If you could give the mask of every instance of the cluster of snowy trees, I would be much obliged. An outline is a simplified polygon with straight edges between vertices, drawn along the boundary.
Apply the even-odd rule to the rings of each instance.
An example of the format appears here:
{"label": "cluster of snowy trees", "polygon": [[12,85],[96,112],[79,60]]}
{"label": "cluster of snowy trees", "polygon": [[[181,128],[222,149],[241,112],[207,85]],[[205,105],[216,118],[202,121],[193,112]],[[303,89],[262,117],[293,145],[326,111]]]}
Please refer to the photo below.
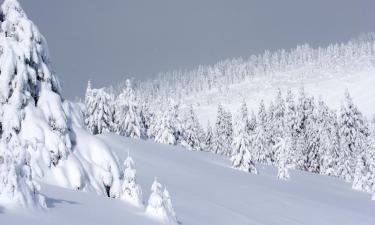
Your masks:
{"label": "cluster of snowy trees", "polygon": [[[179,103],[169,99],[167,107],[153,107],[135,96],[129,83],[125,89],[129,100],[123,97],[113,98],[112,102],[107,100],[107,108],[114,110],[111,115],[121,114],[125,117],[117,119],[134,118],[137,119],[125,119],[121,127],[131,127],[125,133],[114,120],[106,122],[96,121],[95,124],[114,124],[109,130],[116,131],[120,134],[131,137],[152,139],[159,143],[180,145],[190,150],[206,151],[231,157],[233,167],[253,173],[257,173],[256,163],[275,165],[279,168],[278,178],[283,179],[289,179],[288,168],[292,168],[341,178],[348,182],[353,182],[353,188],[369,192],[374,192],[375,185],[375,154],[374,139],[371,135],[371,127],[374,123],[369,122],[359,111],[354,104],[348,92],[346,92],[344,102],[339,112],[330,109],[322,99],[316,100],[312,97],[306,95],[303,88],[299,91],[297,99],[290,89],[284,97],[279,89],[275,99],[266,107],[263,101],[260,102],[258,112],[249,114],[245,101],[235,117],[221,105],[218,106],[216,119],[213,129],[209,123],[205,131],[201,125],[191,105],[185,113],[181,112]],[[101,110],[97,112],[91,112],[86,121],[92,121],[90,115],[97,119],[97,114],[103,115],[101,107],[94,107]],[[110,104],[128,105],[119,112]],[[86,103],[89,99],[93,96],[86,96]],[[87,127],[93,127],[88,122]],[[98,105],[104,103],[99,101]]]}
{"label": "cluster of snowy trees", "polygon": [[[172,203],[171,197],[166,187],[163,188],[161,184],[155,179],[151,187],[151,193],[145,211],[146,214],[155,219],[168,224],[174,225],[178,224],[175,212]],[[132,158],[128,155],[128,156],[124,162],[124,169],[123,173],[124,177],[122,185],[121,198],[125,201],[130,203],[138,207],[144,207],[142,192],[141,188],[136,179],[136,171],[134,167],[134,162]]]}
{"label": "cluster of snowy trees", "polygon": [[[322,99],[315,101],[313,97],[307,96],[302,88],[296,101],[290,90],[283,99],[280,89],[275,99],[266,111],[263,101],[260,103],[258,114],[250,119],[246,116],[242,116],[236,122],[235,130],[237,134],[232,144],[233,150],[232,163],[233,167],[256,173],[254,162],[277,165],[279,172],[278,177],[282,179],[289,179],[288,167],[342,178],[348,182],[353,182],[354,189],[370,192],[375,192],[375,149],[374,140],[371,136],[371,127],[375,125],[368,121],[359,111],[354,104],[348,92],[345,93],[345,99],[339,112],[330,109]],[[246,104],[242,105],[240,115],[246,115]]]}
{"label": "cluster of snowy trees", "polygon": [[361,36],[346,43],[337,44],[333,44],[326,47],[313,48],[306,44],[297,47],[288,51],[283,49],[274,52],[266,51],[262,54],[258,55],[253,55],[246,59],[238,58],[221,61],[213,65],[202,65],[193,70],[181,71],[181,70],[164,73],[159,74],[156,78],[137,83],[135,89],[138,95],[148,99],[162,101],[172,96],[179,98],[193,95],[198,96],[202,93],[205,93],[216,90],[224,94],[227,89],[234,84],[242,83],[247,81],[251,82],[254,78],[267,77],[272,78],[279,74],[288,75],[293,79],[314,77],[323,74],[347,74],[353,71],[359,71],[364,68],[368,67],[370,59],[375,56],[375,34],[371,33]]}

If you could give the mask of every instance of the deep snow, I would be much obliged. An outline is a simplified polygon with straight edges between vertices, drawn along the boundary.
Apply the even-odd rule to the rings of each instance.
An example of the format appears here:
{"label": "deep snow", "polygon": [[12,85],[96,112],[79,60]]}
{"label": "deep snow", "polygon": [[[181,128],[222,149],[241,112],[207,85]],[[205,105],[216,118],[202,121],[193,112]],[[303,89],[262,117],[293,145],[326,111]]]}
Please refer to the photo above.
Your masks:
{"label": "deep snow", "polygon": [[[235,170],[229,167],[229,159],[209,153],[188,151],[180,147],[159,144],[148,141],[130,139],[111,134],[98,136],[118,155],[122,162],[126,157],[129,151],[134,160],[138,178],[146,202],[150,193],[150,187],[156,175],[159,182],[167,186],[179,221],[183,224],[224,225],[232,224],[291,225],[295,224],[328,225],[336,224],[345,225],[366,225],[375,224],[375,203],[369,194],[352,190],[351,185],[335,178],[298,171],[290,171],[291,181],[279,181],[276,176],[277,172],[274,167],[258,166],[259,176]],[[4,208],[0,210],[0,224],[36,224],[40,225],[45,224],[109,225],[124,224],[158,224],[153,220],[144,214],[144,210],[133,206],[118,199],[110,199],[90,193],[70,190],[42,183],[42,194],[46,195],[48,208],[47,212],[35,212],[22,209],[9,210]]]}

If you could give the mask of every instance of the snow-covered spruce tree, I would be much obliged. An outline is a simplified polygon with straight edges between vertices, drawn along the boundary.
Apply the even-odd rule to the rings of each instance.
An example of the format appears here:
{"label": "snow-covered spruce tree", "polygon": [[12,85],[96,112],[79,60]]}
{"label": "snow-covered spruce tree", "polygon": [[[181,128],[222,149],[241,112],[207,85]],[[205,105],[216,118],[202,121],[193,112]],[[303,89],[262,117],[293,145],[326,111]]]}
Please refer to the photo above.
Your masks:
{"label": "snow-covered spruce tree", "polygon": [[145,139],[152,138],[153,138],[152,129],[152,124],[154,121],[154,114],[151,109],[148,102],[143,101],[140,107],[139,113],[140,117],[141,133],[141,137]]}
{"label": "snow-covered spruce tree", "polygon": [[263,164],[271,164],[271,149],[270,151],[267,135],[268,120],[266,111],[265,106],[263,100],[262,100],[259,107],[258,114],[258,118],[257,125],[254,132],[254,139],[252,147],[253,147],[254,157],[255,161],[256,161]]}
{"label": "snow-covered spruce tree", "polygon": [[140,186],[137,182],[136,177],[136,170],[134,167],[134,163],[133,159],[129,156],[129,152],[128,155],[125,161],[124,162],[124,181],[123,179],[121,198],[127,201],[136,206],[141,207],[143,206],[143,202],[142,191]]}
{"label": "snow-covered spruce tree", "polygon": [[16,137],[12,139],[11,143],[2,142],[0,145],[0,205],[9,207],[10,206],[19,206],[33,208],[40,208],[38,209],[46,208],[45,198],[39,194],[39,185],[34,182],[32,178],[32,172],[30,166],[30,155],[25,149],[27,146],[21,144]]}
{"label": "snow-covered spruce tree", "polygon": [[164,111],[163,113],[159,113],[159,123],[157,126],[155,136],[155,142],[165,144],[175,145],[177,142],[176,138],[174,134],[174,128],[172,124],[172,121],[170,111]]}
{"label": "snow-covered spruce tree", "polygon": [[155,135],[155,141],[158,143],[169,144],[174,145],[180,143],[182,139],[183,131],[183,126],[181,120],[179,116],[179,104],[176,104],[173,100],[169,100],[168,104],[167,109],[162,112],[159,112],[158,117],[155,122],[156,122],[154,129]]}
{"label": "snow-covered spruce tree", "polygon": [[296,149],[297,137],[297,115],[296,106],[294,100],[294,96],[290,88],[287,92],[285,103],[285,114],[284,121],[285,129],[284,134],[290,139],[291,143],[291,150],[290,148],[291,157],[290,155],[291,162],[290,162],[292,167],[296,167],[297,163]]}
{"label": "snow-covered spruce tree", "polygon": [[317,115],[316,109],[313,98],[311,98],[312,114],[307,118],[306,122],[305,147],[306,147],[305,151],[307,155],[306,156],[306,163],[305,167],[309,172],[318,173],[320,172],[320,156],[319,151],[321,142],[320,141],[319,125],[317,119]]}
{"label": "snow-covered spruce tree", "polygon": [[[32,177],[43,179],[45,173],[52,173],[50,177],[57,185],[82,190],[93,190],[100,194],[106,193],[101,174],[108,173],[113,179],[108,188],[112,194],[118,185],[119,172],[117,163],[111,152],[105,147],[95,149],[97,154],[101,154],[101,158],[82,157],[83,153],[91,143],[100,143],[97,139],[90,135],[75,123],[83,118],[76,119],[82,114],[74,112],[80,111],[79,107],[63,99],[60,84],[52,69],[46,41],[37,28],[27,17],[17,0],[5,0],[1,6],[0,15],[0,112],[0,138],[3,143],[8,146],[7,151],[15,151],[10,144],[17,138],[22,144],[27,145],[26,151],[30,153],[30,164]],[[83,136],[92,142],[83,144],[79,139]],[[7,156],[14,157],[14,153]]]}
{"label": "snow-covered spruce tree", "polygon": [[191,105],[185,117],[184,122],[184,131],[182,136],[181,145],[190,150],[194,150],[201,151],[203,148],[203,143],[204,133],[202,128],[200,125],[197,117],[192,106]]}
{"label": "snow-covered spruce tree", "polygon": [[352,100],[348,91],[345,91],[345,101],[341,108],[339,119],[339,125],[340,147],[339,164],[338,173],[344,180],[348,182],[353,181],[354,171],[355,171],[356,163],[358,162],[357,157],[362,155],[367,145],[366,142],[369,136],[368,129],[366,125],[363,117],[354,104]]}
{"label": "snow-covered spruce tree", "polygon": [[[285,112],[285,102],[282,96],[281,90],[279,89],[277,93],[276,98],[274,104],[270,105],[269,115],[270,121],[268,131],[269,137],[269,141],[271,145],[271,149],[275,149],[274,147],[276,144],[278,139],[282,138],[284,136],[285,132],[284,118]],[[275,155],[274,151],[271,156],[271,161],[276,163],[277,164]]]}
{"label": "snow-covered spruce tree", "polygon": [[257,170],[253,159],[254,155],[252,151],[252,144],[255,137],[253,133],[249,133],[248,126],[248,121],[247,110],[243,110],[246,106],[242,105],[237,121],[235,124],[234,135],[234,139],[232,145],[232,155],[231,160],[233,168],[252,173],[257,174]]}
{"label": "snow-covered spruce tree", "polygon": [[319,138],[319,143],[320,141],[318,153],[320,160],[319,164],[320,170],[318,171],[322,174],[332,176],[337,176],[337,174],[339,145],[338,125],[336,112],[330,111],[327,105],[321,100],[320,100],[318,104],[317,115],[317,126]]}
{"label": "snow-covered spruce tree", "polygon": [[299,95],[297,106],[297,124],[296,128],[297,136],[295,152],[294,156],[297,168],[303,170],[307,170],[307,154],[308,156],[307,148],[308,150],[307,143],[307,128],[308,120],[313,114],[314,108],[313,103],[313,99],[306,96],[305,93],[304,88],[300,88]]}
{"label": "snow-covered spruce tree", "polygon": [[233,132],[232,117],[230,113],[225,111],[221,104],[219,104],[217,113],[217,117],[215,127],[214,139],[213,148],[213,152],[218,154],[230,156],[231,152],[231,147],[233,136]]}
{"label": "snow-covered spruce tree", "polygon": [[0,62],[0,106],[2,109],[2,114],[0,118],[1,128],[1,139],[8,141],[20,133],[25,117],[30,114],[29,110],[37,108],[41,111],[48,121],[49,129],[56,139],[55,145],[50,147],[49,154],[53,163],[57,164],[60,158],[66,158],[71,145],[68,130],[67,119],[62,106],[62,100],[60,94],[61,90],[59,82],[52,72],[47,45],[45,40],[36,27],[27,17],[20,5],[16,0],[5,0],[1,7],[1,21],[0,44],[1,49]]}
{"label": "snow-covered spruce tree", "polygon": [[204,151],[211,152],[212,152],[214,137],[213,131],[209,121],[207,123],[207,129],[204,141]]}
{"label": "snow-covered spruce tree", "polygon": [[118,97],[116,101],[115,121],[116,127],[116,132],[123,136],[134,138],[141,138],[141,121],[140,116],[138,111],[139,109],[138,102],[136,99],[133,88],[132,89],[131,82],[127,78],[125,86],[122,93]]}
{"label": "snow-covered spruce tree", "polygon": [[288,170],[288,163],[290,160],[290,140],[283,138],[280,137],[276,140],[276,144],[274,145],[275,151],[275,155],[277,164],[278,172],[277,177],[282,180],[286,180],[290,179],[290,176]]}
{"label": "snow-covered spruce tree", "polygon": [[175,211],[173,207],[171,197],[169,192],[165,185],[163,193],[163,203],[167,212],[168,218],[170,218],[170,222],[173,224],[177,224],[178,223]]}
{"label": "snow-covered spruce tree", "polygon": [[[164,198],[163,199],[162,186],[156,179],[156,177],[151,187],[151,192],[146,209],[146,214],[162,222],[170,224],[177,224],[174,213],[173,212],[173,216],[167,207],[168,206],[172,206],[170,202],[168,202],[168,199]],[[168,204],[166,207],[166,203]]]}
{"label": "snow-covered spruce tree", "polygon": [[86,92],[85,100],[86,110],[86,118],[85,120],[86,128],[94,135],[113,131],[112,130],[113,124],[113,106],[112,108],[113,100],[113,96],[108,93],[104,88],[98,89],[93,89],[92,90],[90,80]]}

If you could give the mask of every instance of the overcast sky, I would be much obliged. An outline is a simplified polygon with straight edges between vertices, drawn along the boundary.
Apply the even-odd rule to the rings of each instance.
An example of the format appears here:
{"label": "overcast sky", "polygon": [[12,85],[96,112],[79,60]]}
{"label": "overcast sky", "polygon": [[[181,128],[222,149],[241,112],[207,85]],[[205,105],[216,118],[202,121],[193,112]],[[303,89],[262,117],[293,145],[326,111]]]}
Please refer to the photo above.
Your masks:
{"label": "overcast sky", "polygon": [[29,17],[34,21],[47,39],[52,57],[54,68],[63,83],[64,95],[71,99],[84,94],[87,82],[90,78],[94,87],[114,85],[128,77],[139,79],[146,79],[154,76],[159,72],[177,69],[190,69],[200,64],[211,64],[223,59],[261,53],[266,49],[292,48],[298,44],[309,43],[314,46],[325,46],[330,43],[345,41],[362,33],[375,31],[375,0],[210,0],[20,0]]}

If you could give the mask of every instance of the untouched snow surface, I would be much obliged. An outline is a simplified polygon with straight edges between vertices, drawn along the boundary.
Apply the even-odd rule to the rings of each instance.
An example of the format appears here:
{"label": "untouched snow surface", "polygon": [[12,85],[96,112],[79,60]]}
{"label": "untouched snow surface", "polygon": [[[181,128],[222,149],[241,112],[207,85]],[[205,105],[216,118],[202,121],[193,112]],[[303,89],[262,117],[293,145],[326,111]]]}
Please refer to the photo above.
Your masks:
{"label": "untouched snow surface", "polygon": [[[235,170],[229,167],[229,159],[220,156],[207,153],[189,151],[179,147],[158,144],[148,141],[130,139],[111,134],[98,136],[116,152],[121,161],[125,159],[129,151],[134,160],[137,171],[137,178],[144,194],[145,203],[150,195],[150,187],[156,176],[159,181],[168,188],[178,220],[181,224],[224,225],[233,224],[282,225],[307,224],[316,225],[331,225],[335,224],[344,225],[375,225],[375,203],[369,194],[352,190],[350,184],[334,178],[298,171],[290,171],[291,181],[278,181],[276,168],[272,167],[258,166],[259,176]],[[47,224],[107,225],[126,224],[159,224],[144,214],[144,209],[137,208],[119,199],[110,199],[90,193],[66,189],[45,184],[42,184],[42,192],[47,198],[48,211],[44,212],[33,212],[22,209],[15,210],[0,209],[0,224],[36,224],[40,225]]]}

